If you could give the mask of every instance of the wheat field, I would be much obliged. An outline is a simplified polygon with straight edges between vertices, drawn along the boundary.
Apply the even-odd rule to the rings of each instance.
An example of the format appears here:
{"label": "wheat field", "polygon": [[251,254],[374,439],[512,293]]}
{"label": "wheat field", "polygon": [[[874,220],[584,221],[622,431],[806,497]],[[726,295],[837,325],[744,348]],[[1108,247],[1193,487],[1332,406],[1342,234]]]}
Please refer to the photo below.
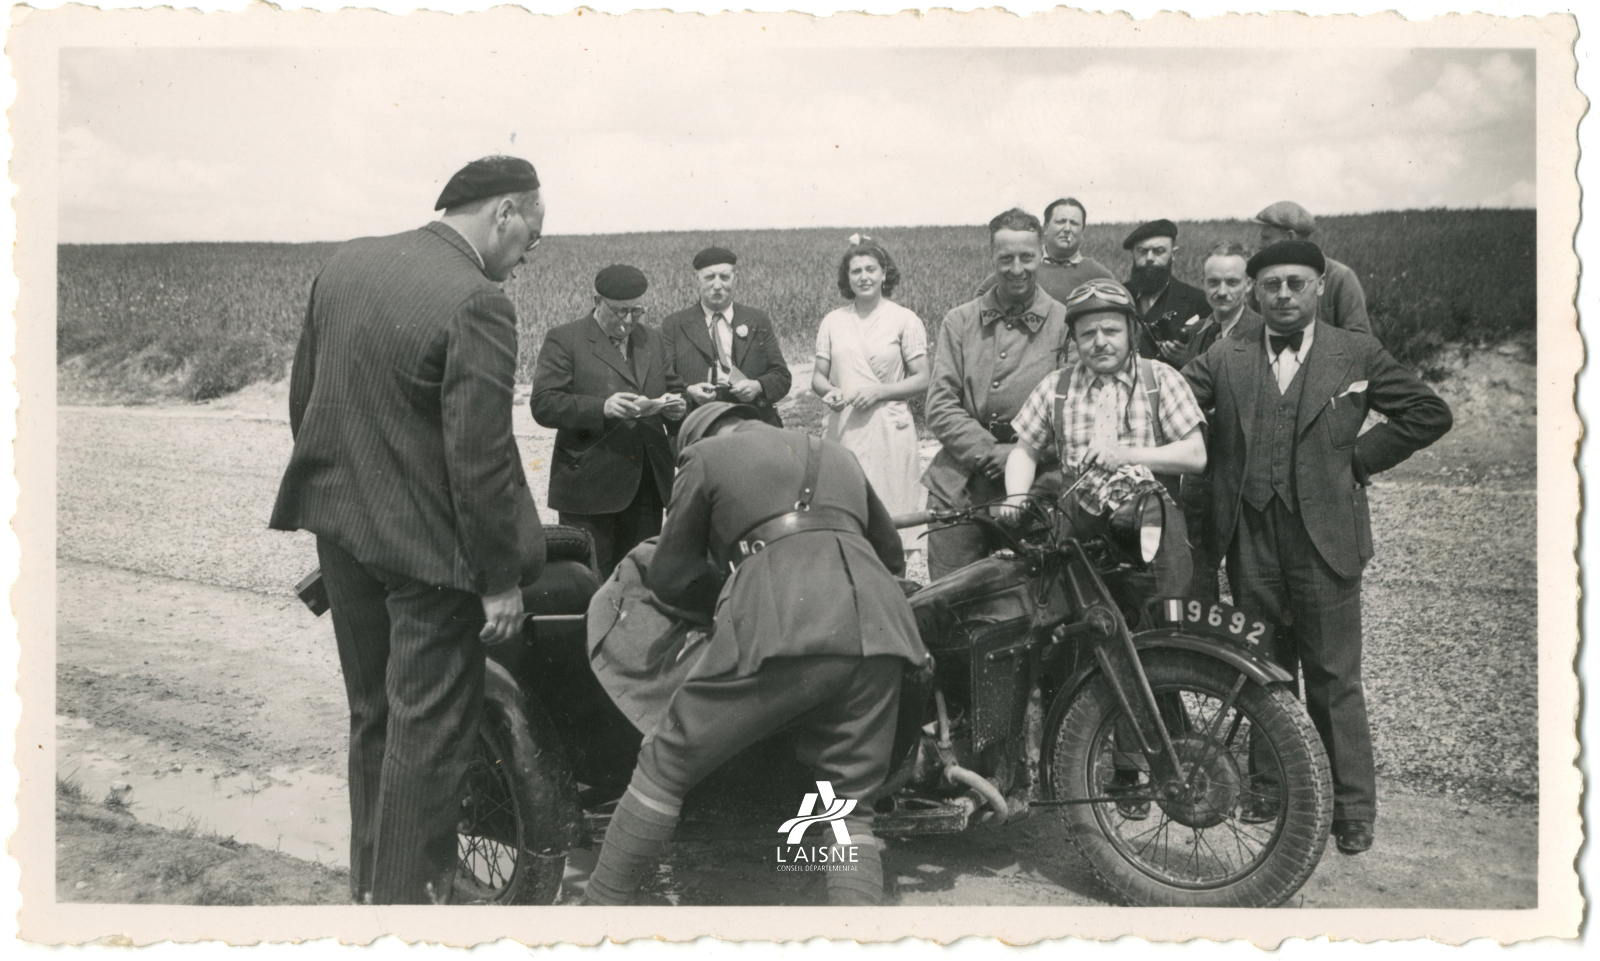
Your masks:
{"label": "wheat field", "polygon": [[[124,401],[172,398],[204,400],[285,375],[299,332],[311,281],[336,244],[183,243],[132,245],[61,245],[58,260],[57,357],[77,389]],[[1483,345],[1518,339],[1532,348],[1535,317],[1535,212],[1524,210],[1421,210],[1321,218],[1317,237],[1327,253],[1353,267],[1365,287],[1376,334],[1401,361],[1423,368],[1445,343]],[[709,231],[548,237],[507,289],[518,310],[521,348],[519,378],[527,380],[546,330],[588,310],[593,273],[610,263],[633,263],[652,280],[645,302],[654,320],[694,302],[691,256],[710,243],[732,248],[740,257],[738,299],[770,313],[791,363],[808,359],[820,317],[843,302],[835,285],[836,267],[852,229]],[[925,319],[932,343],[944,312],[970,298],[975,285],[988,273],[986,229],[976,226],[865,228],[895,257],[904,278],[894,298]],[[1180,222],[1176,276],[1197,283],[1204,252],[1219,241],[1255,242],[1257,227],[1246,221]],[[1133,224],[1089,224],[1084,250],[1122,276],[1129,261],[1119,242]]]}

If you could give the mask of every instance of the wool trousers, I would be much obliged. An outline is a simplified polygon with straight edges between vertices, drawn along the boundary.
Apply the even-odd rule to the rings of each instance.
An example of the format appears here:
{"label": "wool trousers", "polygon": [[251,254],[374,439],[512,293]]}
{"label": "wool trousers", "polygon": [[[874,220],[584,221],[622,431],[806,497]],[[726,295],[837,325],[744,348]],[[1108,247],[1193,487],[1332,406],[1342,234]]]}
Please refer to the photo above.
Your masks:
{"label": "wool trousers", "polygon": [[[787,728],[792,732],[797,759],[834,785],[836,797],[861,801],[847,823],[854,844],[874,845],[870,801],[889,774],[905,660],[892,656],[809,655],[766,659],[754,675],[687,680],[673,697],[664,716],[643,742],[629,791],[641,794],[659,822],[649,832],[656,838],[669,837],[684,795],[745,747]],[[618,903],[632,893],[647,863],[633,849],[653,855],[660,849],[607,833],[595,874],[606,879],[607,903]],[[874,892],[881,899],[881,867],[865,878],[829,878],[830,899],[840,904]]]}
{"label": "wool trousers", "polygon": [[485,622],[481,599],[475,594],[424,583],[361,561],[321,536],[317,542],[350,709],[349,790],[352,825],[350,859],[352,900],[379,904],[444,902],[449,898],[457,864],[458,790],[476,746],[484,683],[485,648],[478,636]]}
{"label": "wool trousers", "polygon": [[[1376,808],[1374,757],[1361,673],[1361,577],[1341,578],[1326,563],[1306,532],[1302,519],[1274,496],[1263,511],[1241,501],[1238,525],[1226,557],[1228,574],[1237,607],[1280,625],[1273,652],[1274,659],[1290,673],[1303,672],[1305,704],[1330,760],[1334,787],[1334,819],[1374,820]],[[1256,757],[1255,767],[1271,768]]]}
{"label": "wool trousers", "polygon": [[646,467],[642,472],[638,488],[632,501],[620,512],[605,514],[584,514],[559,511],[559,523],[587,530],[594,541],[597,563],[602,581],[609,578],[617,563],[641,542],[660,533],[663,515],[663,499],[650,469]]}

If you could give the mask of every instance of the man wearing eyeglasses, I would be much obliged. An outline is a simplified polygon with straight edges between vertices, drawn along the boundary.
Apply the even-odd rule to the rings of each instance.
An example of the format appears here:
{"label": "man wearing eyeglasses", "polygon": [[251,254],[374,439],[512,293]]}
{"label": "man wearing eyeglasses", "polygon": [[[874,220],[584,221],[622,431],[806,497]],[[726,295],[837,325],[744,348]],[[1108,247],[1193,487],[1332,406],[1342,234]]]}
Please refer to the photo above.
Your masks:
{"label": "man wearing eyeglasses", "polygon": [[[1222,341],[1183,370],[1202,408],[1213,410],[1209,443],[1211,471],[1211,549],[1225,558],[1237,606],[1282,626],[1273,656],[1290,671],[1303,667],[1306,706],[1330,758],[1334,787],[1333,831],[1339,851],[1354,855],[1371,847],[1376,809],[1374,763],[1361,674],[1361,573],[1373,553],[1366,488],[1372,475],[1394,466],[1441,437],[1451,427],[1451,410],[1416,374],[1397,363],[1374,338],[1323,323],[1317,316],[1327,263],[1318,246],[1293,239],[1266,247],[1247,262],[1266,321],[1261,333]],[[1263,804],[1276,806],[1275,784],[1258,782]],[[1388,418],[1361,434],[1369,409]],[[1244,812],[1241,818],[1271,819],[1272,811]]]}
{"label": "man wearing eyeglasses", "polygon": [[643,273],[629,265],[612,265],[596,274],[592,309],[581,318],[548,331],[533,377],[530,403],[535,422],[557,430],[550,472],[548,503],[563,524],[579,527],[591,533],[602,577],[609,577],[616,563],[641,541],[658,534],[673,481],[673,460],[666,424],[681,419],[688,408],[683,397],[667,389],[667,363],[659,333],[640,322],[646,311],[641,301],[649,285]]}
{"label": "man wearing eyeglasses", "polygon": [[533,165],[517,157],[488,157],[470,163],[451,178],[436,202],[442,219],[401,235],[355,240],[339,248],[315,280],[291,376],[289,410],[294,447],[270,521],[271,528],[314,532],[350,707],[349,768],[351,894],[356,903],[446,903],[456,896],[458,789],[475,748],[485,672],[485,647],[520,637],[523,609],[519,585],[532,583],[544,565],[544,539],[512,430],[512,395],[517,353],[516,310],[499,285],[510,279],[539,239],[545,209]]}

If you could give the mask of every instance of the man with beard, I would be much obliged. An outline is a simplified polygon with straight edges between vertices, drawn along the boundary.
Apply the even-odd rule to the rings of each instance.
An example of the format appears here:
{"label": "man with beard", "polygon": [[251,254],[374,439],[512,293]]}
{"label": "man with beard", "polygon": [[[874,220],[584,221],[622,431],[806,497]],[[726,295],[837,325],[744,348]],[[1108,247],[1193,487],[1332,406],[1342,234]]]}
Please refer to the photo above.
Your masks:
{"label": "man with beard", "polygon": [[[1036,275],[1038,285],[1059,302],[1063,302],[1074,290],[1087,281],[1100,278],[1115,280],[1114,274],[1097,260],[1084,254],[1081,249],[1087,217],[1083,204],[1075,198],[1067,197],[1052,201],[1044,210],[1043,258]],[[978,287],[975,295],[981,297],[998,283],[999,275],[992,272]]]}
{"label": "man with beard", "polygon": [[[1368,315],[1363,288],[1353,270],[1346,265],[1331,258],[1325,258],[1327,267],[1324,277],[1323,293],[1318,306],[1318,320],[1354,332],[1372,334],[1372,329]],[[1265,208],[1256,215],[1255,220],[1260,226],[1260,243],[1263,248],[1285,240],[1307,240],[1316,230],[1315,220],[1304,207],[1291,201],[1280,201]],[[1253,293],[1250,307],[1260,310]]]}
{"label": "man with beard", "polygon": [[[1353,855],[1371,847],[1376,804],[1373,754],[1361,672],[1361,574],[1373,552],[1366,488],[1373,474],[1389,469],[1441,437],[1451,427],[1451,410],[1418,376],[1395,361],[1376,339],[1317,321],[1326,260],[1314,243],[1291,239],[1263,249],[1247,263],[1264,309],[1263,331],[1221,341],[1183,370],[1202,408],[1211,410],[1211,551],[1225,557],[1236,604],[1245,611],[1284,626],[1275,643],[1274,658],[1291,672],[1303,666],[1306,708],[1328,753],[1334,784],[1333,834],[1340,852]],[[1256,758],[1252,807],[1241,814],[1242,820],[1270,821],[1284,800],[1269,759]],[[1361,433],[1370,409],[1388,418]]]}
{"label": "man with beard", "polygon": [[537,424],[557,430],[550,472],[548,504],[559,513],[561,523],[587,530],[593,538],[597,564],[603,579],[636,544],[660,532],[664,505],[672,489],[673,461],[666,425],[685,416],[687,404],[682,395],[668,391],[666,358],[659,334],[640,322],[646,308],[640,303],[649,285],[644,273],[630,265],[612,265],[595,276],[592,308],[584,316],[548,331],[532,378],[531,411]]}
{"label": "man with beard", "polygon": [[[941,327],[926,404],[926,421],[942,447],[922,477],[931,509],[951,509],[992,502],[1004,496],[1004,471],[1016,437],[1010,423],[1033,387],[1060,365],[1069,345],[1063,306],[1037,285],[1036,277],[1043,254],[1040,221],[1015,207],[995,217],[989,224],[991,263],[1000,281],[983,295],[946,313]],[[929,575],[936,579],[984,557],[999,547],[992,535],[978,525],[966,524],[930,531],[928,538]]]}
{"label": "man with beard", "polygon": [[[1241,244],[1230,242],[1218,245],[1209,252],[1203,266],[1203,290],[1214,311],[1192,339],[1190,358],[1202,355],[1216,342],[1231,336],[1256,336],[1263,320],[1246,302],[1253,295],[1253,284],[1247,273],[1247,262],[1251,252]],[[1190,474],[1182,477],[1181,498],[1194,566],[1194,582],[1187,595],[1214,602],[1219,599],[1218,572],[1222,558],[1211,551],[1207,535],[1211,484],[1208,474]]]}
{"label": "man with beard", "polygon": [[1122,247],[1132,253],[1131,276],[1127,286],[1136,299],[1138,329],[1138,353],[1147,358],[1163,360],[1175,367],[1181,367],[1186,358],[1188,343],[1213,310],[1201,290],[1172,277],[1172,260],[1176,250],[1177,227],[1170,220],[1162,219],[1142,224],[1127,236]]}
{"label": "man with beard", "polygon": [[738,274],[736,253],[716,245],[700,251],[692,260],[700,302],[666,317],[661,324],[661,335],[668,360],[668,388],[685,396],[691,410],[714,400],[753,405],[760,413],[760,419],[776,428],[783,425],[775,406],[789,393],[792,378],[770,317],[763,311],[733,300]]}

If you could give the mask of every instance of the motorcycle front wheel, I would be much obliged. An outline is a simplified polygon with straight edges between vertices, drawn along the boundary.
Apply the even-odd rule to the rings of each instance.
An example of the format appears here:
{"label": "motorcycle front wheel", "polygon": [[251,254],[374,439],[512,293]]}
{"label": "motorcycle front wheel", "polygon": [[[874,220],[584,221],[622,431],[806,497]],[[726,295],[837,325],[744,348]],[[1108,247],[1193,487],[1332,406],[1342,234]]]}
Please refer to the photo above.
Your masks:
{"label": "motorcycle front wheel", "polygon": [[510,746],[511,728],[489,700],[479,728],[478,746],[459,791],[458,868],[454,903],[512,905],[554,904],[559,896],[566,859],[561,855],[542,855],[525,847],[526,821],[534,812],[530,790],[515,777]]}
{"label": "motorcycle front wheel", "polygon": [[1241,673],[1221,661],[1188,651],[1155,650],[1141,657],[1181,764],[1181,784],[1165,797],[1151,782],[1145,758],[1136,750],[1129,720],[1103,676],[1096,676],[1051,711],[1044,746],[1046,793],[1052,799],[1105,799],[1063,807],[1071,837],[1104,882],[1129,904],[1144,906],[1219,907],[1270,907],[1285,903],[1311,876],[1326,846],[1332,819],[1332,785],[1326,753],[1302,705],[1286,690],[1247,681],[1234,692]]}

